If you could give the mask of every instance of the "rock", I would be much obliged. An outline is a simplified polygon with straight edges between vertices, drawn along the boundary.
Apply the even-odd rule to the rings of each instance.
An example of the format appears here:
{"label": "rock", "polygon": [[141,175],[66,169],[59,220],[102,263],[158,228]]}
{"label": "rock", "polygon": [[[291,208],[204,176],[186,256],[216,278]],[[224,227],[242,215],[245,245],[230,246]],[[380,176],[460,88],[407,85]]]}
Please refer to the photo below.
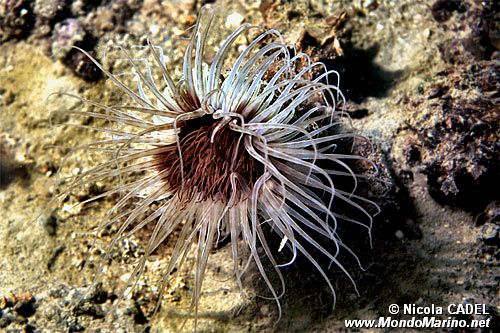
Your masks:
{"label": "rock", "polygon": [[52,55],[61,60],[67,58],[69,52],[73,50],[72,47],[80,45],[87,37],[87,34],[79,20],[72,18],[63,21],[55,25],[52,37],[51,50]]}
{"label": "rock", "polygon": [[490,223],[488,223],[481,227],[481,231],[480,236],[483,241],[486,245],[496,245],[496,246],[500,245],[500,226]]}
{"label": "rock", "polygon": [[39,223],[49,236],[54,236],[56,235],[58,220],[57,222],[57,217],[52,213],[48,214],[45,214],[41,216],[38,220]]}
{"label": "rock", "polygon": [[14,146],[16,143],[7,135],[2,135],[0,138],[0,190],[5,188],[11,184],[16,178],[25,179],[29,179],[29,174],[28,170],[27,165],[16,159],[14,151]]}
{"label": "rock", "polygon": [[397,230],[395,233],[395,237],[399,240],[402,240],[404,238],[404,234],[401,230]]}
{"label": "rock", "polygon": [[35,19],[34,11],[33,9],[34,1],[30,0],[6,0],[1,2],[0,3],[0,42],[2,42],[14,38],[19,38],[17,39],[25,38],[29,35],[34,25]]}
{"label": "rock", "polygon": [[430,193],[434,199],[443,204],[459,206],[477,213],[493,200],[498,200],[498,192],[494,185],[500,171],[498,160],[500,159],[499,126],[497,119],[500,84],[500,66],[497,61],[482,60],[477,62],[471,59],[471,63],[447,67],[447,69],[435,74],[432,83],[422,88],[422,97],[416,97],[407,103],[414,115],[407,120],[412,131],[406,136],[401,150],[408,167],[423,165]]}
{"label": "rock", "polygon": [[1,90],[0,88],[0,104],[7,106],[11,104],[15,101],[15,95],[12,91],[8,90]]}
{"label": "rock", "polygon": [[102,77],[101,71],[97,67],[87,56],[73,47],[78,47],[92,53],[96,42],[95,38],[87,32],[83,25],[78,19],[70,18],[56,24],[51,39],[52,42],[50,48],[51,54],[61,61],[77,76],[89,82],[94,82],[98,80]]}
{"label": "rock", "polygon": [[68,13],[68,9],[69,2],[64,0],[57,0],[53,1],[47,0],[39,0],[35,2],[34,10],[36,17],[36,28],[35,34],[39,37],[48,35],[51,32],[55,22],[62,20]]}
{"label": "rock", "polygon": [[75,16],[81,16],[87,13],[92,9],[98,4],[98,1],[92,0],[76,0],[71,2],[71,13]]}
{"label": "rock", "polygon": [[454,11],[463,12],[466,8],[462,0],[456,0],[452,1],[446,0],[438,0],[432,5],[431,10],[433,17],[437,22],[442,23],[448,21],[451,17]]}
{"label": "rock", "polygon": [[95,82],[102,78],[102,73],[94,63],[84,54],[77,50],[73,49],[65,60],[65,62],[75,75],[83,79],[88,82]]}
{"label": "rock", "polygon": [[37,19],[42,19],[48,21],[54,20],[57,15],[67,8],[68,2],[64,0],[37,0],[34,7],[34,12],[37,16]]}
{"label": "rock", "polygon": [[22,293],[20,294],[8,293],[7,296],[3,296],[1,299],[1,308],[7,311],[11,309],[18,315],[25,318],[31,316],[35,313],[36,309],[36,301],[34,297],[31,293]]}

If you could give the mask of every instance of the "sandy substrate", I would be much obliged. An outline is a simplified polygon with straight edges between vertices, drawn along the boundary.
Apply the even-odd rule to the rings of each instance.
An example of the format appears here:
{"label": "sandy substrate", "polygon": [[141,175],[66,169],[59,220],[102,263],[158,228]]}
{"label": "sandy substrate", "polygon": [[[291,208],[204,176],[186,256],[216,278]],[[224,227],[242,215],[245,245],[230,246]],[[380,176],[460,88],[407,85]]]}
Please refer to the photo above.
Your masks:
{"label": "sandy substrate", "polygon": [[[490,318],[491,328],[481,332],[498,330],[499,284],[499,195],[492,184],[498,181],[498,138],[499,42],[498,23],[490,24],[498,9],[490,2],[452,1],[281,1],[260,1],[217,2],[232,19],[219,22],[228,29],[242,21],[280,30],[287,41],[338,70],[356,129],[373,141],[377,150],[377,162],[388,184],[384,191],[368,186],[365,191],[385,209],[375,220],[373,249],[360,251],[365,272],[351,266],[360,296],[341,272],[331,274],[338,293],[335,310],[329,289],[309,266],[298,263],[286,269],[287,293],[283,300],[283,315],[278,324],[275,302],[255,296],[267,294],[254,267],[250,269],[245,280],[245,296],[241,295],[231,275],[231,250],[227,246],[212,253],[204,283],[197,331],[203,332],[345,332],[344,319],[373,319],[388,315],[389,304],[416,304],[421,306],[475,303],[485,305],[490,315],[458,317],[465,320]],[[193,281],[190,271],[195,259],[189,258],[177,280],[165,291],[159,311],[155,313],[161,274],[166,267],[172,244],[163,245],[151,258],[143,277],[133,291],[122,295],[135,262],[144,252],[145,235],[136,235],[123,241],[108,254],[113,260],[101,265],[114,230],[99,233],[96,239],[89,233],[97,226],[115,201],[111,197],[83,207],[72,206],[88,196],[114,185],[103,183],[84,189],[59,206],[50,202],[56,192],[55,175],[70,147],[94,140],[91,133],[66,125],[52,127],[51,120],[61,123],[72,119],[51,119],[51,111],[75,107],[75,99],[49,95],[61,91],[108,103],[119,101],[121,96],[81,58],[65,48],[69,45],[91,46],[104,65],[118,73],[124,65],[111,45],[135,46],[144,44],[146,36],[166,49],[172,67],[178,75],[188,27],[195,22],[200,5],[189,1],[129,1],[96,5],[82,0],[63,10],[53,9],[48,1],[36,1],[36,7],[27,7],[36,17],[27,33],[20,34],[0,20],[0,49],[0,251],[0,331],[75,332],[178,332],[188,315]],[[80,151],[66,164],[66,170],[85,168],[94,156]],[[453,126],[455,119],[467,119],[458,129]],[[475,332],[480,330],[441,329],[450,332]],[[191,331],[193,322],[188,320],[184,330]],[[10,10],[5,1],[0,2],[1,10]],[[65,36],[65,27],[71,31],[71,38]],[[366,243],[366,233],[358,236]],[[401,332],[413,329],[392,329]]]}

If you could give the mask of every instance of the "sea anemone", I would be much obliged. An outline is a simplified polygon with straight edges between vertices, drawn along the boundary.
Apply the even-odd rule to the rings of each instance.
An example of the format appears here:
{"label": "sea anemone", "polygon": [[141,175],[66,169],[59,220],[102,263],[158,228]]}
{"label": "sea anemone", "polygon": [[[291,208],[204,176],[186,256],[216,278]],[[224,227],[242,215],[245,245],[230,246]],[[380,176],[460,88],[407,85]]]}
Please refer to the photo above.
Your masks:
{"label": "sea anemone", "polygon": [[[372,212],[379,208],[372,202],[354,193],[360,176],[351,169],[352,162],[365,158],[340,151],[338,144],[355,136],[351,131],[339,131],[346,123],[346,113],[334,110],[346,102],[339,88],[338,74],[284,42],[279,32],[243,24],[227,36],[209,60],[207,55],[209,32],[214,24],[214,11],[204,8],[194,28],[183,58],[182,77],[177,81],[170,74],[162,48],[150,43],[146,46],[149,56],[135,59],[129,51],[121,49],[135,83],[129,85],[120,75],[111,73],[86,51],[80,49],[112,82],[130,100],[122,105],[108,105],[71,95],[86,105],[87,109],[55,111],[68,115],[94,118],[90,125],[81,125],[101,132],[105,137],[72,150],[71,155],[80,150],[102,151],[109,158],[78,174],[63,178],[61,198],[86,185],[97,181],[120,180],[118,185],[88,199],[84,203],[119,194],[119,199],[109,211],[100,228],[117,225],[117,232],[108,249],[115,247],[120,240],[148,226],[151,233],[144,254],[133,271],[131,281],[135,281],[143,272],[148,258],[168,237],[176,237],[175,245],[163,279],[165,284],[184,263],[189,250],[195,243],[194,283],[191,308],[197,315],[204,276],[211,251],[222,237],[229,237],[237,285],[242,288],[242,275],[253,261],[281,310],[279,300],[284,291],[284,284],[278,290],[269,275],[271,266],[283,284],[280,268],[293,262],[298,255],[307,258],[325,280],[335,296],[334,288],[318,258],[322,257],[341,268],[354,283],[337,258],[342,249],[356,257],[340,238],[336,228],[340,223],[360,225],[369,232],[372,224]],[[254,31],[260,32],[243,50],[233,57],[236,40]],[[269,230],[282,240],[280,246],[275,248],[269,241]],[[354,211],[352,215],[342,213],[335,207],[347,204]],[[279,263],[276,258],[279,251],[281,259],[288,252],[288,260]],[[338,184],[350,183],[349,188],[340,188]]]}

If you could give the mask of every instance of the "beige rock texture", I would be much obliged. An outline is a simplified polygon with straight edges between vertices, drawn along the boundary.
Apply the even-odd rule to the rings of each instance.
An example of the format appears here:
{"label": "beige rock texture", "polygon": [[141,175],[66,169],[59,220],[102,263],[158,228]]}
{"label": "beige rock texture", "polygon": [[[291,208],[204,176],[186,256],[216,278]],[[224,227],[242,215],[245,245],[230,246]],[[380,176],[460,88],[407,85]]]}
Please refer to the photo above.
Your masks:
{"label": "beige rock texture", "polygon": [[[460,0],[454,1],[366,0],[214,1],[224,15],[214,27],[216,37],[244,22],[281,31],[286,41],[340,72],[342,85],[356,130],[371,139],[377,153],[377,161],[388,184],[386,192],[366,187],[367,195],[378,202],[384,211],[375,220],[372,249],[363,249],[359,252],[365,271],[348,264],[360,292],[357,296],[347,277],[333,269],[332,280],[337,289],[336,305],[326,284],[310,267],[300,262],[284,269],[287,285],[281,320],[274,302],[261,297],[268,294],[255,268],[251,268],[245,278],[245,291],[242,296],[233,278],[230,246],[212,252],[204,283],[197,332],[348,332],[344,319],[375,319],[389,315],[389,304],[447,307],[451,303],[486,304],[489,316],[464,316],[460,319],[487,319],[498,328],[499,286],[499,197],[488,184],[498,180],[498,134],[499,48],[498,6],[489,1]],[[160,281],[173,246],[168,242],[159,248],[148,263],[146,271],[133,290],[127,289],[127,281],[137,259],[144,253],[145,233],[122,240],[110,253],[107,248],[113,238],[113,228],[92,234],[116,199],[109,197],[82,207],[75,204],[97,191],[110,188],[114,183],[96,183],[56,206],[51,200],[58,191],[55,182],[57,170],[64,162],[66,171],[79,172],[99,157],[82,150],[65,162],[65,158],[71,147],[96,139],[95,133],[69,126],[73,119],[60,119],[52,111],[75,107],[76,100],[52,94],[66,92],[104,103],[117,103],[124,97],[69,45],[87,47],[113,73],[127,72],[127,64],[119,55],[116,44],[129,49],[146,44],[147,39],[164,48],[174,75],[179,75],[187,36],[204,1],[184,0],[55,1],[18,1],[20,8],[8,0],[0,2],[0,100],[0,332],[191,332],[195,324],[188,310],[191,299],[193,255],[164,294],[157,312]],[[459,114],[482,124],[483,133],[464,143],[459,141],[472,130],[470,122],[459,130],[445,126]],[[455,176],[460,154],[465,154],[470,175],[464,186]],[[480,332],[476,330],[444,329],[449,332]],[[439,143],[432,147],[430,135],[438,136]],[[367,235],[351,236],[366,244]],[[455,184],[456,192],[450,192],[445,184]],[[393,332],[412,332],[416,329],[405,328]],[[244,48],[248,40],[239,40],[237,44]],[[216,48],[216,38],[207,47]],[[487,156],[476,163],[475,156]],[[495,332],[494,326],[481,332]],[[376,329],[362,329],[367,332],[380,332]],[[463,111],[459,106],[472,105]],[[106,252],[112,260],[104,260]]]}

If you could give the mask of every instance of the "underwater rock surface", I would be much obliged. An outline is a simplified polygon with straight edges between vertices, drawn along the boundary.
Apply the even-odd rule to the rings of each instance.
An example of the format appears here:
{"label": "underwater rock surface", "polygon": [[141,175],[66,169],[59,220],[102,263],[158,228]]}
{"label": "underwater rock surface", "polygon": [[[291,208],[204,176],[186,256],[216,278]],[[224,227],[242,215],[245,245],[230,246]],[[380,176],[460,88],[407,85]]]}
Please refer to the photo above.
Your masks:
{"label": "underwater rock surface", "polygon": [[[348,100],[347,111],[351,113],[355,129],[372,140],[375,147],[359,145],[355,149],[369,153],[379,169],[379,180],[367,179],[363,195],[375,200],[384,210],[375,220],[372,250],[363,234],[357,252],[366,271],[356,270],[356,262],[348,264],[361,295],[357,296],[342,272],[332,271],[332,280],[338,288],[335,311],[327,285],[301,260],[284,269],[288,290],[283,300],[283,317],[276,327],[277,311],[273,302],[254,295],[268,295],[253,267],[244,281],[249,296],[242,299],[231,275],[231,250],[223,245],[211,255],[201,303],[198,326],[199,332],[272,332],[319,332],[344,330],[344,319],[372,319],[388,315],[387,306],[392,303],[446,306],[450,303],[486,303],[493,323],[498,324],[499,199],[495,186],[499,178],[499,48],[498,5],[493,1],[381,1],[272,1],[260,0],[247,2],[215,1],[226,14],[237,13],[246,22],[281,31],[285,40],[341,74],[340,86]],[[146,235],[136,235],[124,240],[110,255],[112,262],[94,279],[115,230],[105,230],[95,239],[88,234],[114,202],[106,198],[97,205],[73,207],[77,203],[113,185],[96,182],[68,199],[60,209],[44,210],[58,189],[51,185],[70,145],[91,141],[87,133],[67,126],[52,127],[49,112],[74,107],[72,99],[46,97],[55,92],[66,92],[109,103],[120,101],[95,67],[71,46],[86,48],[115,73],[124,69],[113,43],[129,48],[147,45],[147,38],[171,51],[167,55],[172,69],[179,67],[188,35],[202,2],[189,0],[163,1],[148,0],[98,1],[46,1],[4,0],[0,2],[0,283],[0,330],[55,331],[177,332],[185,319],[193,281],[187,269],[165,292],[160,310],[154,314],[159,291],[157,286],[174,243],[167,242],[155,253],[141,282],[125,297],[121,294],[135,262],[143,254]],[[90,160],[83,152],[69,168],[78,173]],[[220,30],[233,26],[232,20],[221,21]]]}

